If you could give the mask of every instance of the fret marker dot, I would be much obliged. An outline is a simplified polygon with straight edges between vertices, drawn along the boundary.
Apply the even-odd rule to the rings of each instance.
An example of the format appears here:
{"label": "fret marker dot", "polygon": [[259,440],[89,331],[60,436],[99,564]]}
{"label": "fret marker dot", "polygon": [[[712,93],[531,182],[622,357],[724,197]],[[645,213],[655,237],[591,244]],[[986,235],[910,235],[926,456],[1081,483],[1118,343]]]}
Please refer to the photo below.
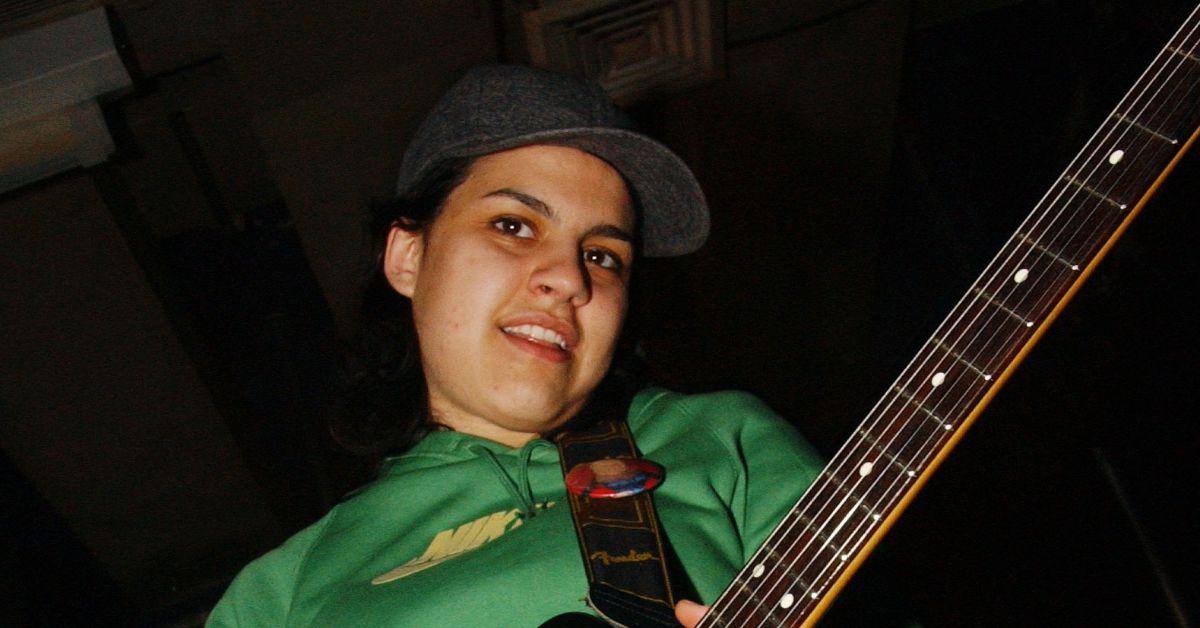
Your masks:
{"label": "fret marker dot", "polygon": [[1029,274],[1029,270],[1024,268],[1018,270],[1014,275],[1013,279],[1015,283],[1019,284],[1024,282],[1028,278]]}
{"label": "fret marker dot", "polygon": [[947,423],[943,426],[945,430],[949,431],[952,430],[952,425]]}
{"label": "fret marker dot", "polygon": [[881,518],[881,515],[876,513],[877,514],[872,514],[872,518],[877,521]]}
{"label": "fret marker dot", "polygon": [[1034,326],[1034,322],[1032,321],[1026,321],[1025,326],[1028,327],[1032,327]]}
{"label": "fret marker dot", "polygon": [[931,385],[934,387],[940,386],[945,380],[946,376],[944,372],[938,372],[933,375],[931,379]]}
{"label": "fret marker dot", "polygon": [[1074,271],[1078,271],[1079,270],[1079,266],[1077,264],[1073,264],[1070,268]]}
{"label": "fret marker dot", "polygon": [[780,599],[779,604],[780,607],[785,609],[790,608],[793,604],[795,600],[793,594],[787,593]]}
{"label": "fret marker dot", "polygon": [[842,561],[846,561],[849,559],[850,555],[851,554],[845,553],[840,556],[840,557]]}
{"label": "fret marker dot", "polygon": [[814,592],[810,593],[810,598],[814,600],[820,599],[819,598],[819,596],[817,592]]}
{"label": "fret marker dot", "polygon": [[751,574],[751,577],[756,578],[761,577],[765,571],[765,568],[763,564],[759,564],[754,567]]}
{"label": "fret marker dot", "polygon": [[993,377],[989,374],[985,374],[982,378],[986,380],[984,381],[992,381]]}
{"label": "fret marker dot", "polygon": [[861,465],[859,470],[860,476],[866,476],[870,474],[873,468],[873,462],[866,462]]}
{"label": "fret marker dot", "polygon": [[1119,163],[1123,158],[1125,154],[1123,150],[1118,150],[1113,151],[1109,156],[1108,159],[1109,164],[1115,165]]}
{"label": "fret marker dot", "polygon": [[909,470],[905,473],[909,476],[907,477],[915,477],[916,473],[912,470]]}

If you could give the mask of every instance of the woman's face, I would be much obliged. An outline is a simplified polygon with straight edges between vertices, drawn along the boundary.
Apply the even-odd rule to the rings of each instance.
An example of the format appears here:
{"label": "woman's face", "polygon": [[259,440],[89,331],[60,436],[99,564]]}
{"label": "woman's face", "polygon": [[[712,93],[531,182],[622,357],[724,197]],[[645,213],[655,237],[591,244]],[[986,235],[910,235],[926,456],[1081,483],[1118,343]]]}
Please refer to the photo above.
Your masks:
{"label": "woman's face", "polygon": [[393,288],[410,297],[434,419],[456,430],[517,446],[564,423],[579,411],[608,369],[627,307],[634,221],[630,198],[621,176],[607,163],[583,151],[567,147],[534,145],[488,155],[475,161],[463,183],[451,192],[441,213],[423,233],[392,229],[384,269]]}

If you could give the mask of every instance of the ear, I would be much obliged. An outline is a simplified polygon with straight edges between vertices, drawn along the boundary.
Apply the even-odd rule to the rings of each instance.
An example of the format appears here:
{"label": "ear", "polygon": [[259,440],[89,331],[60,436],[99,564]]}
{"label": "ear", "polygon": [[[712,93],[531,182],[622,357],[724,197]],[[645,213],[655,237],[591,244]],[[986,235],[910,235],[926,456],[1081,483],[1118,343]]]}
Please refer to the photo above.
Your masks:
{"label": "ear", "polygon": [[399,293],[410,298],[412,297],[418,276],[423,248],[423,231],[408,231],[394,225],[388,235],[383,261],[383,270],[390,285]]}

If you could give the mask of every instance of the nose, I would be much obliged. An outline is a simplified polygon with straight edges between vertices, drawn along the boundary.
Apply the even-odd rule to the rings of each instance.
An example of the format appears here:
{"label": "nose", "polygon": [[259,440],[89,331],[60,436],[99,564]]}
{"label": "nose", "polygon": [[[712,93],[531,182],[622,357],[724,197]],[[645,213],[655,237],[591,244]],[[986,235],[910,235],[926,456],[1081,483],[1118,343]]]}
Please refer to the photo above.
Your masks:
{"label": "nose", "polygon": [[575,308],[586,304],[591,298],[590,278],[583,263],[582,254],[574,247],[560,249],[542,257],[530,278],[530,289],[539,297],[549,296],[558,301],[569,301]]}

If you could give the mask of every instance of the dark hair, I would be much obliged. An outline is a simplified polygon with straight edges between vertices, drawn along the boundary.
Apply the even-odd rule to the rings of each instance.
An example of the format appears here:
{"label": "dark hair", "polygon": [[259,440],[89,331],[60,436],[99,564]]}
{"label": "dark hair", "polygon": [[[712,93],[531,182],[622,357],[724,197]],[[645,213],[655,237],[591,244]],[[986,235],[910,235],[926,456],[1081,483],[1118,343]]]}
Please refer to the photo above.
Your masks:
{"label": "dark hair", "polygon": [[[373,206],[370,230],[372,245],[372,266],[363,291],[361,308],[362,326],[352,347],[343,354],[339,372],[340,385],[330,427],[333,440],[350,452],[367,458],[372,465],[385,457],[405,452],[431,431],[441,428],[431,415],[410,299],[398,293],[384,276],[383,263],[388,234],[394,226],[416,233],[427,229],[441,212],[450,193],[467,177],[474,158],[440,162],[409,194]],[[629,348],[628,335],[619,340],[614,362],[581,412],[568,425],[578,426],[602,417],[624,417],[640,379],[640,369]],[[635,196],[634,213],[640,214]]]}
{"label": "dark hair", "polygon": [[370,226],[372,265],[363,290],[360,312],[362,325],[352,346],[343,352],[339,373],[339,386],[330,425],[331,435],[338,444],[352,453],[374,459],[404,452],[436,427],[431,420],[426,387],[410,300],[390,286],[383,269],[388,236],[394,226],[416,233],[423,231],[438,217],[450,193],[466,178],[474,159],[460,159],[441,162],[407,193],[392,200],[373,205]]}

